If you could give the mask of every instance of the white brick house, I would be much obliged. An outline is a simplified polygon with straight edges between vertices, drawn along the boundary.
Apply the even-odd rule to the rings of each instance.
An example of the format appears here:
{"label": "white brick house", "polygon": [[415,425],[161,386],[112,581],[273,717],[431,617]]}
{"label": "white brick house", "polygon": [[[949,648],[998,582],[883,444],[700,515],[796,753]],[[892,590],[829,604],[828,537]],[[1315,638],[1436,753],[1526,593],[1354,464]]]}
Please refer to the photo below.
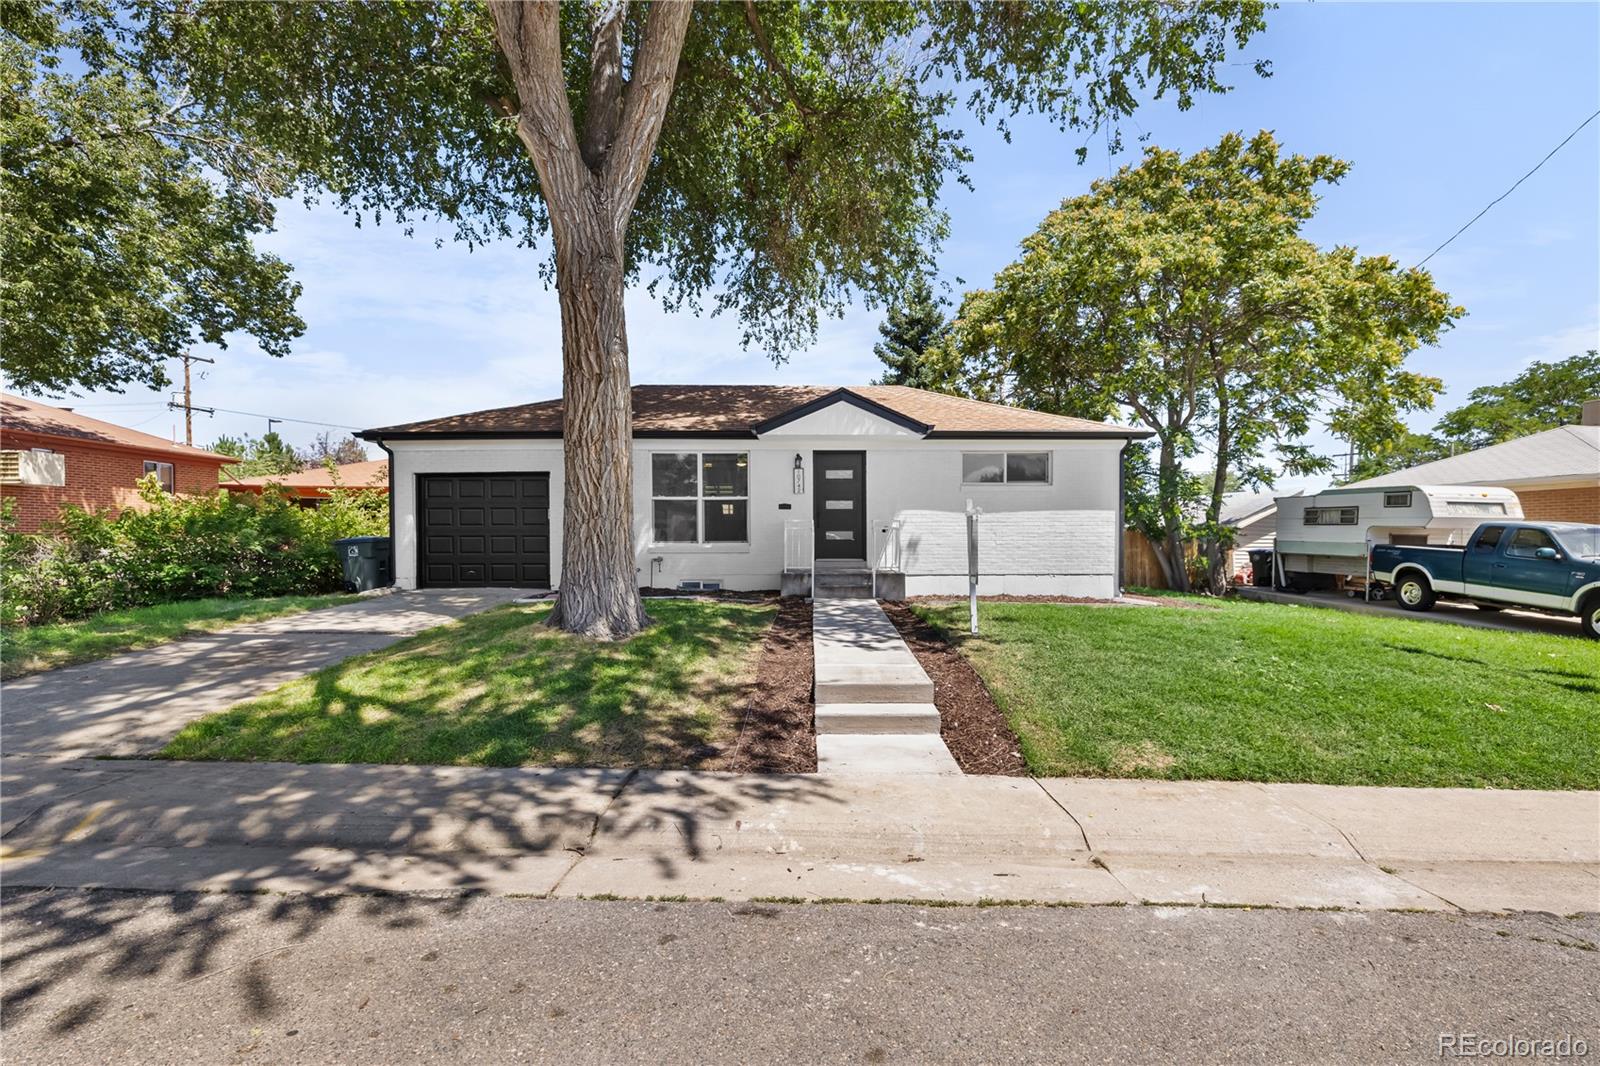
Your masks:
{"label": "white brick house", "polygon": [[[802,590],[815,570],[875,575],[880,596],[965,593],[967,577],[966,504],[979,508],[981,592],[1109,597],[1119,594],[1122,450],[1144,431],[895,386],[640,386],[633,389],[635,554],[640,586]],[[401,587],[490,585],[558,588],[562,529],[561,401],[556,400],[364,431],[361,435],[389,452],[396,580]]]}

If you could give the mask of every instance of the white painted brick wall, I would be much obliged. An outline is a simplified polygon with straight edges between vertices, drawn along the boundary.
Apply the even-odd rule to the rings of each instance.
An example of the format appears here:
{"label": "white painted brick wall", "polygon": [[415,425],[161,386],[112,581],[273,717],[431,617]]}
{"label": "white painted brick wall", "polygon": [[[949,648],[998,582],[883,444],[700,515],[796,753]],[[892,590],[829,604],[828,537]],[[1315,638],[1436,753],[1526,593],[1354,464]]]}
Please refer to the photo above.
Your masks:
{"label": "white painted brick wall", "polygon": [[[1116,516],[1112,510],[1050,510],[983,513],[979,519],[979,568],[981,574],[1031,575],[1114,575]],[[911,510],[899,514],[902,567],[907,575],[966,575],[966,516],[960,512]]]}

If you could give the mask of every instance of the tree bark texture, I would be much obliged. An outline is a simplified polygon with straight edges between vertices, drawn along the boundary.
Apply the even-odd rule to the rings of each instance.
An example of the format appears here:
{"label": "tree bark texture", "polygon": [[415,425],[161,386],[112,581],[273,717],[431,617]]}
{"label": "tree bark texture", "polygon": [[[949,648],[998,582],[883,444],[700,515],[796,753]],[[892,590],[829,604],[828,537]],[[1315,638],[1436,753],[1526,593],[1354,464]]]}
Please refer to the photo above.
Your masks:
{"label": "tree bark texture", "polygon": [[560,592],[549,622],[568,631],[605,639],[628,636],[649,623],[639,595],[633,544],[631,393],[624,307],[626,229],[659,137],[691,11],[687,0],[653,2],[625,84],[622,77],[621,40],[627,5],[618,0],[596,8],[593,59],[586,88],[592,105],[580,140],[569,105],[562,59],[558,3],[490,0],[497,43],[507,60],[518,92],[517,132],[534,164],[551,221],[563,340],[565,498]]}

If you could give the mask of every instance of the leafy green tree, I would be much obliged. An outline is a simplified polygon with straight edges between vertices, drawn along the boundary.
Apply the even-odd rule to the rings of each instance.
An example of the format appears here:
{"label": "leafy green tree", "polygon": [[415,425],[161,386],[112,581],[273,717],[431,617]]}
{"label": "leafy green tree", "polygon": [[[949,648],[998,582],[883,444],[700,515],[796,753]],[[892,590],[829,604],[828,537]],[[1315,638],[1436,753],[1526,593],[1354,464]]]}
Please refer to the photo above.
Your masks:
{"label": "leafy green tree", "polygon": [[1502,385],[1480,387],[1469,394],[1467,403],[1442,415],[1431,433],[1408,432],[1362,451],[1347,480],[1363,480],[1580,421],[1584,400],[1600,396],[1600,352],[1593,350],[1553,363],[1536,361],[1514,379]]}
{"label": "leafy green tree", "polygon": [[1260,0],[1204,0],[1191,4],[857,2],[845,4],[630,2],[244,3],[126,1],[116,37],[164,79],[183,86],[197,113],[238,132],[268,159],[291,159],[303,189],[329,191],[360,220],[439,220],[469,244],[511,236],[532,246],[550,238],[544,275],[558,286],[563,338],[565,491],[562,587],[551,621],[569,630],[604,637],[631,634],[647,621],[637,592],[632,546],[630,405],[624,286],[644,276],[669,307],[735,312],[751,342],[778,356],[813,337],[820,315],[839,312],[855,292],[873,306],[925,269],[947,226],[936,197],[946,178],[961,178],[969,156],[953,117],[960,104],[984,119],[1034,110],[1068,130],[1116,132],[1142,98],[1170,96],[1185,108],[1199,95],[1224,89],[1217,76],[1230,47],[1241,46],[1265,24]]}
{"label": "leafy green tree", "polygon": [[1467,403],[1445,414],[1434,429],[1447,447],[1459,451],[1472,450],[1580,421],[1584,400],[1600,397],[1600,352],[1592,348],[1585,353],[1552,363],[1536,361],[1504,385],[1480,387],[1469,392]]}
{"label": "leafy green tree", "polygon": [[301,471],[309,465],[308,460],[298,452],[275,431],[269,431],[258,439],[246,434],[237,438],[226,435],[218,438],[207,450],[222,455],[238,457],[242,461],[220,468],[220,479],[224,482],[234,478],[280,475]]}
{"label": "leafy green tree", "polygon": [[1449,446],[1431,434],[1406,431],[1392,439],[1360,452],[1352,465],[1346,482],[1360,481],[1398,470],[1434,461],[1450,454]]}
{"label": "leafy green tree", "polygon": [[170,68],[152,64],[120,12],[92,0],[50,4],[4,3],[4,33],[0,35],[0,262],[0,363],[11,386],[24,391],[111,388],[134,382],[160,388],[169,381],[163,365],[201,340],[222,346],[236,330],[251,334],[268,355],[281,356],[304,326],[293,310],[299,290],[284,262],[254,249],[252,239],[273,226],[273,199],[289,190],[286,174],[273,157],[247,144],[223,117],[200,109]]}
{"label": "leafy green tree", "polygon": [[343,439],[335,440],[330,431],[324,431],[315,437],[310,448],[302,454],[308,466],[330,462],[334,465],[343,465],[368,461],[369,457],[364,446],[355,437],[346,435]]}
{"label": "leafy green tree", "polygon": [[938,350],[948,332],[948,325],[942,307],[943,301],[936,297],[926,277],[918,276],[901,298],[891,303],[879,330],[882,340],[874,346],[874,353],[887,368],[878,383],[929,389],[939,389],[944,377],[937,359]]}
{"label": "leafy green tree", "polygon": [[[1440,382],[1404,369],[1408,352],[1431,342],[1461,314],[1423,270],[1404,270],[1389,257],[1362,257],[1351,247],[1322,250],[1299,232],[1315,211],[1319,186],[1339,180],[1349,165],[1329,156],[1283,156],[1270,132],[1247,139],[1234,133],[1193,157],[1152,147],[1141,161],[1064,203],[1023,243],[1024,255],[997,275],[993,288],[967,295],[951,331],[971,389],[1041,409],[1101,418],[1129,412],[1156,433],[1155,479],[1164,566],[1175,587],[1185,588],[1184,545],[1191,535],[1200,536],[1215,588],[1223,582],[1231,532],[1218,519],[1228,484],[1270,485],[1276,464],[1293,473],[1313,473],[1330,465],[1300,442],[1316,419],[1349,439],[1380,443],[1404,432],[1398,413],[1430,404]],[[1188,468],[1201,453],[1210,453],[1202,519],[1193,521],[1187,505]]]}

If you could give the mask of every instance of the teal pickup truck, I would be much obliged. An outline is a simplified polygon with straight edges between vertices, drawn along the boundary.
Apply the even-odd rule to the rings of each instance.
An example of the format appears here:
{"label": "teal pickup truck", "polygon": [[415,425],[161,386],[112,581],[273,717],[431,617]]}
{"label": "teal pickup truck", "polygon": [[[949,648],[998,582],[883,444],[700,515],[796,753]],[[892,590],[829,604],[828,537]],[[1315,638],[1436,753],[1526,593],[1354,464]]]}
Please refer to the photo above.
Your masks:
{"label": "teal pickup truck", "polygon": [[1410,611],[1428,611],[1439,598],[1467,600],[1487,611],[1513,606],[1579,617],[1586,636],[1600,640],[1600,526],[1557,522],[1490,522],[1477,527],[1465,547],[1380,544],[1371,547],[1370,564],[1373,579],[1392,588],[1399,606]]}

